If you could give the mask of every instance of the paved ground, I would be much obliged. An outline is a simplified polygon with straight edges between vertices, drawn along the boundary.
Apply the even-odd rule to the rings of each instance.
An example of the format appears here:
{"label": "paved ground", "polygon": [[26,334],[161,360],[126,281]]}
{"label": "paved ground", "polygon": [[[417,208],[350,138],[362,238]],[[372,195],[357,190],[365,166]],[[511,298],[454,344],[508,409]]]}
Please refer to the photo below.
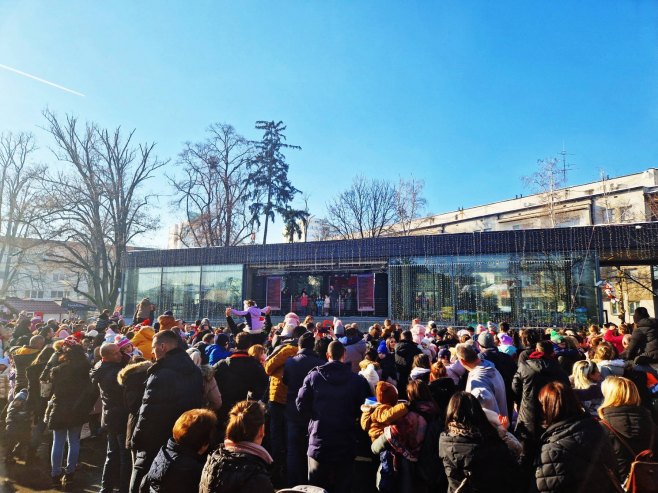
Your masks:
{"label": "paved ground", "polygon": [[[44,441],[38,451],[37,461],[32,464],[27,464],[21,460],[14,464],[5,464],[6,451],[3,444],[0,445],[0,493],[54,492],[59,492],[63,491],[81,493],[97,493],[100,489],[100,481],[102,469],[105,458],[105,437],[82,439],[78,470],[76,471],[74,484],[70,486],[53,488],[50,475],[50,438],[44,435]],[[0,431],[1,435],[5,431]]]}

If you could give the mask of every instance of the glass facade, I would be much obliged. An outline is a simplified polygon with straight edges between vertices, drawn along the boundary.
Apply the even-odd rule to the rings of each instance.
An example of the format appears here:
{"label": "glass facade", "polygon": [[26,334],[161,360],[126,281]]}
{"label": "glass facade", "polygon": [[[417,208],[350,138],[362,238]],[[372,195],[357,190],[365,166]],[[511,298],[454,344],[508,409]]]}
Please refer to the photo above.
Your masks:
{"label": "glass facade", "polygon": [[159,315],[166,310],[173,310],[175,317],[190,321],[205,317],[215,320],[223,316],[225,307],[230,305],[241,306],[243,265],[199,266],[140,268],[126,270],[123,299],[124,313],[127,317],[133,317],[137,303],[146,296],[157,308]]}
{"label": "glass facade", "polygon": [[515,325],[537,326],[559,324],[597,322],[599,317],[596,283],[596,263],[592,255],[569,254],[528,255],[521,257],[502,254],[473,257],[414,257],[399,259],[389,264],[389,277],[391,298],[390,315],[395,319],[409,320],[416,317],[441,323],[463,325],[490,320],[511,322]]}

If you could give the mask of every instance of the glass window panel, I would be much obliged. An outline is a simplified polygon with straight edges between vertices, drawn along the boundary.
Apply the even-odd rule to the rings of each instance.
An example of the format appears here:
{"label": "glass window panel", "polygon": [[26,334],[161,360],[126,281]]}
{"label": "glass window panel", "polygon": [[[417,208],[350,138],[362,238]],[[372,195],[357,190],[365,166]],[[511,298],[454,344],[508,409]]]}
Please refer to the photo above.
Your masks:
{"label": "glass window panel", "polygon": [[212,320],[216,320],[224,317],[225,308],[228,306],[235,306],[242,309],[242,279],[243,269],[242,265],[217,265],[213,266],[204,266],[201,273],[200,312],[202,317],[206,317]]}
{"label": "glass window panel", "polygon": [[474,257],[443,257],[398,259],[389,266],[391,290],[391,311],[394,318],[409,320],[416,317],[448,324],[466,325],[490,320],[511,322],[516,325],[542,326],[571,323],[584,323],[598,321],[597,295],[594,288],[595,278],[595,259],[590,255],[585,255],[575,252],[570,254],[533,254],[520,258],[508,255],[489,255]]}
{"label": "glass window panel", "polygon": [[162,269],[162,297],[158,306],[159,313],[168,310],[172,310],[176,318],[180,318],[186,321],[194,321],[199,317],[200,305],[199,287],[200,283],[201,267],[197,266],[187,266],[183,267],[166,267]]}

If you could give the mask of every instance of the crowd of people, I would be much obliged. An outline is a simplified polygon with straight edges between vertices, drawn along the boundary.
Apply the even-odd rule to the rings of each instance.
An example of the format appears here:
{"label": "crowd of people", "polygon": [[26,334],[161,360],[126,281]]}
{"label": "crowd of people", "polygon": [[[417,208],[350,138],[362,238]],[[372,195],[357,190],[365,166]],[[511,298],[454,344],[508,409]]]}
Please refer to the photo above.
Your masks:
{"label": "crowd of people", "polygon": [[101,493],[178,492],[269,492],[300,488],[307,491],[452,492],[620,492],[638,456],[658,452],[658,323],[643,307],[635,310],[633,323],[581,329],[512,330],[507,323],[487,322],[458,330],[415,319],[407,328],[387,320],[363,329],[335,318],[319,323],[291,312],[274,326],[268,309],[246,300],[244,310],[226,309],[226,327],[213,327],[207,318],[188,325],[168,310],[156,318],[156,309],[147,298],[141,302],[131,324],[125,324],[120,312],[103,311],[95,321],[44,322],[22,316],[0,328],[0,394],[7,464],[34,463],[47,428],[52,434],[50,474],[55,485],[74,483],[83,425],[107,439],[107,452],[101,480]]}

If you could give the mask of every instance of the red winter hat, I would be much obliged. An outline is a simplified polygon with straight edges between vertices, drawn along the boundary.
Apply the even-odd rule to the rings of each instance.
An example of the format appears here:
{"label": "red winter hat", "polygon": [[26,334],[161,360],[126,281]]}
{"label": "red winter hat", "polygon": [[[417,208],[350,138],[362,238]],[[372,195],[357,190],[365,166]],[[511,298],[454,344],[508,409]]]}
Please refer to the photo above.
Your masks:
{"label": "red winter hat", "polygon": [[375,395],[376,394],[377,401],[381,404],[392,405],[390,406],[397,404],[398,398],[398,393],[396,387],[387,382],[381,381],[377,383]]}
{"label": "red winter hat", "polygon": [[68,347],[70,347],[75,346],[80,344],[78,340],[73,336],[69,336],[65,338],[63,342],[63,346]]}

